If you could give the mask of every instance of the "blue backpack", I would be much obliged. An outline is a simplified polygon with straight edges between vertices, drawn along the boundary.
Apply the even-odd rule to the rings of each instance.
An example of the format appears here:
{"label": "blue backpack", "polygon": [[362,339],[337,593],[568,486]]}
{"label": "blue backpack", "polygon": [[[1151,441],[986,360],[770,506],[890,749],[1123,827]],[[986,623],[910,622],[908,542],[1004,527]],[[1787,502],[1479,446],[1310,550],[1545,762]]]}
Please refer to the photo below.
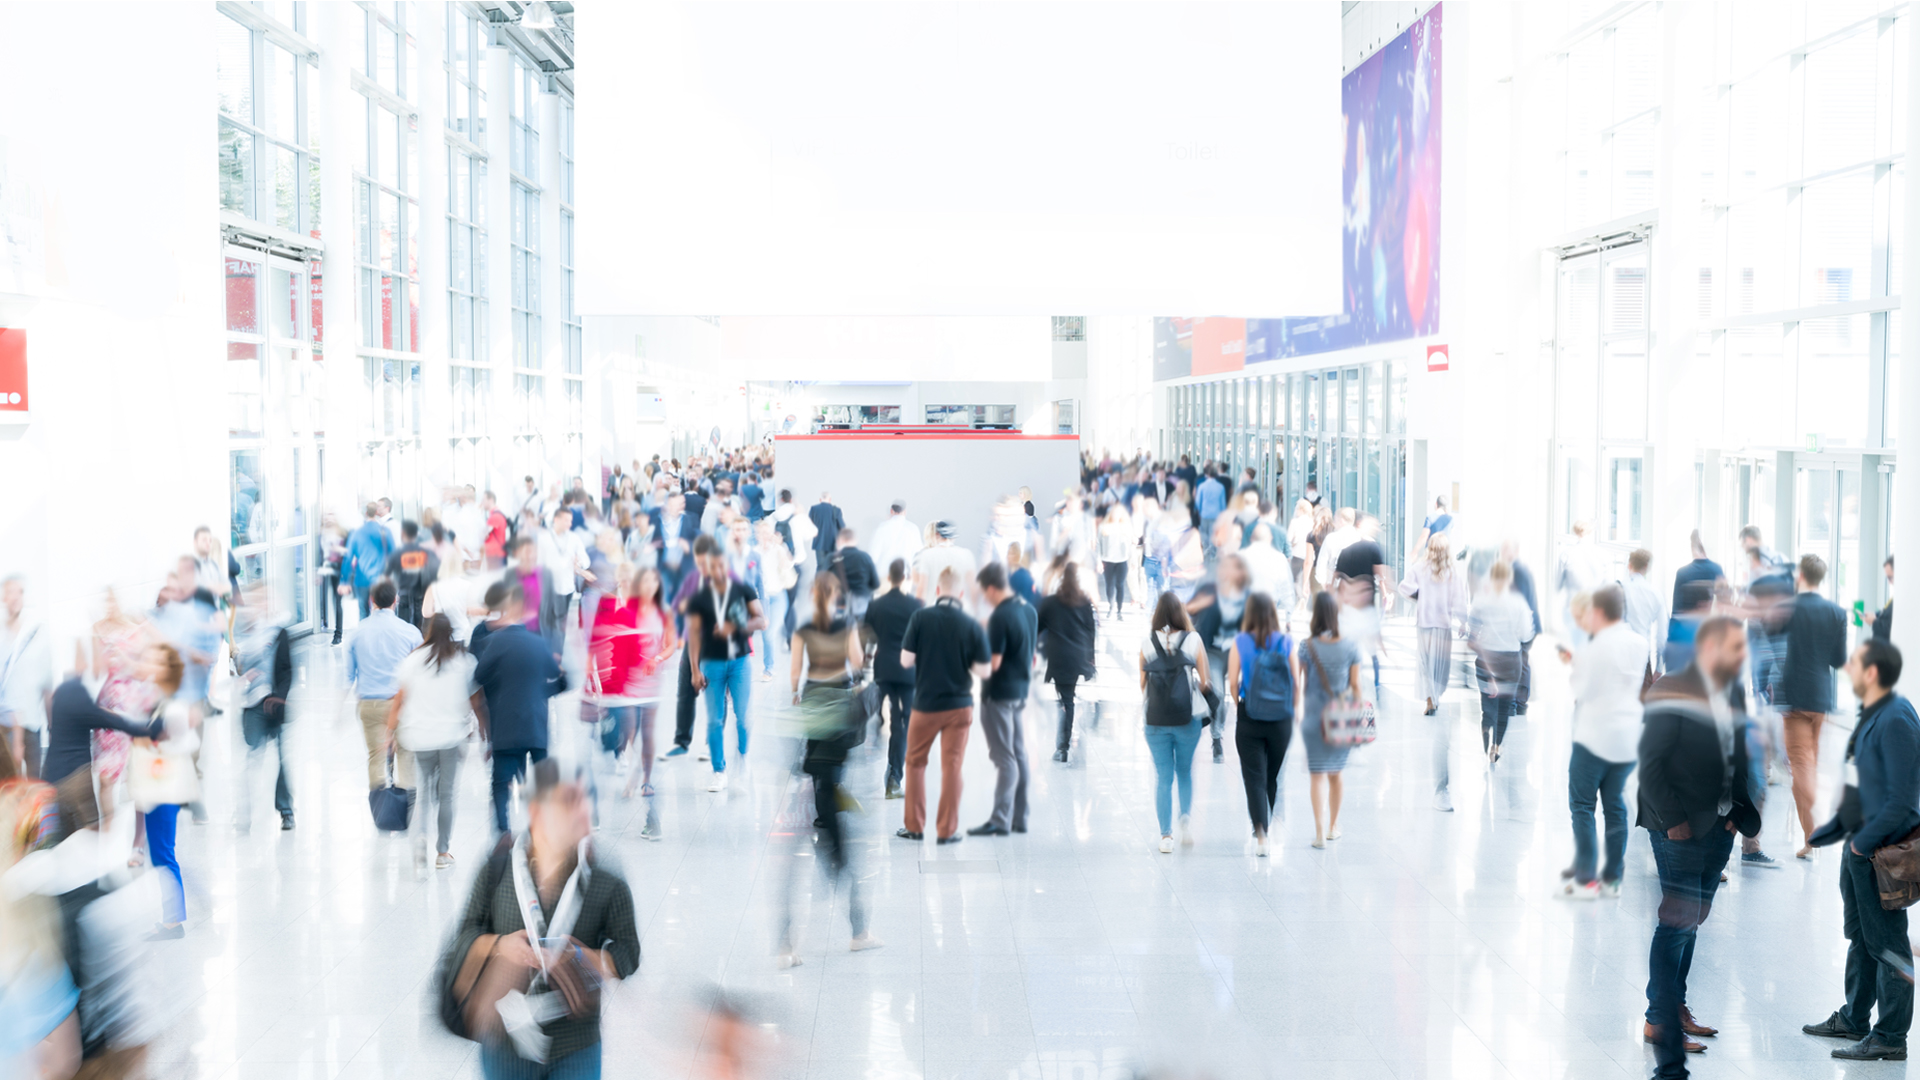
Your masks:
{"label": "blue backpack", "polygon": [[1291,721],[1293,717],[1295,693],[1289,664],[1293,641],[1285,635],[1277,635],[1266,649],[1258,648],[1250,634],[1240,634],[1239,639],[1242,662],[1248,665],[1248,685],[1244,700],[1246,715],[1251,720],[1267,722]]}

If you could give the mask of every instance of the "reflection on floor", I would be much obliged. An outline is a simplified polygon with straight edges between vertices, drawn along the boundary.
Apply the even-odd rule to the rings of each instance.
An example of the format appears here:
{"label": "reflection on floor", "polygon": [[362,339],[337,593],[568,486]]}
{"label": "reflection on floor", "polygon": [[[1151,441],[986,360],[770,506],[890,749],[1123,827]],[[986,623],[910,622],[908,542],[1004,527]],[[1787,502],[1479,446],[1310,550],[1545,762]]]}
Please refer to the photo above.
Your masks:
{"label": "reflection on floor", "polygon": [[[1164,856],[1155,851],[1150,765],[1128,662],[1144,630],[1137,614],[1105,627],[1099,701],[1069,764],[1049,762],[1053,705],[1031,704],[1032,831],[1009,839],[972,839],[955,848],[893,840],[902,804],[881,799],[878,758],[851,769],[875,930],[887,945],[851,954],[844,905],[803,868],[803,965],[778,971],[772,933],[792,859],[790,775],[760,741],[747,782],[706,793],[706,768],[690,757],[657,766],[660,844],[640,840],[644,802],[613,799],[605,772],[599,843],[622,861],[636,898],[644,945],[641,973],[610,995],[604,1061],[610,1077],[695,1076],[712,1033],[707,1013],[719,990],[750,1011],[761,1041],[761,1076],[1103,1077],[1152,1066],[1179,1076],[1608,1077],[1645,1075],[1647,1052],[1638,1038],[1655,888],[1648,844],[1636,831],[1623,898],[1570,904],[1550,896],[1569,859],[1565,676],[1547,654],[1533,713],[1516,724],[1493,775],[1478,756],[1477,698],[1456,684],[1439,720],[1424,719],[1406,697],[1412,633],[1391,629],[1381,741],[1352,755],[1340,841],[1310,849],[1312,821],[1298,745],[1288,757],[1282,821],[1269,859],[1248,855],[1243,791],[1229,738],[1226,764],[1195,760],[1197,844]],[[428,985],[438,949],[486,848],[485,772],[477,752],[466,761],[453,871],[417,872],[407,841],[376,836],[364,794],[362,737],[344,697],[342,653],[318,639],[301,649],[291,752],[299,828],[282,833],[258,787],[254,831],[231,825],[243,755],[232,725],[216,726],[206,756],[214,825],[182,828],[190,933],[155,945],[165,1027],[154,1051],[157,1077],[441,1080],[480,1075],[473,1045],[448,1036],[434,1019]],[[1734,869],[1700,942],[1692,976],[1692,1009],[1720,1029],[1700,1076],[1836,1076],[1829,1044],[1800,1034],[1840,1003],[1844,942],[1831,852],[1799,863],[1785,786],[1772,787],[1765,844],[1787,864],[1777,871]],[[1444,723],[1453,733],[1454,814],[1432,809],[1430,732]],[[962,824],[986,819],[992,774],[982,738],[971,741]],[[754,712],[767,732],[782,683],[756,682]],[[1833,772],[1846,732],[1830,724],[1823,756]]]}

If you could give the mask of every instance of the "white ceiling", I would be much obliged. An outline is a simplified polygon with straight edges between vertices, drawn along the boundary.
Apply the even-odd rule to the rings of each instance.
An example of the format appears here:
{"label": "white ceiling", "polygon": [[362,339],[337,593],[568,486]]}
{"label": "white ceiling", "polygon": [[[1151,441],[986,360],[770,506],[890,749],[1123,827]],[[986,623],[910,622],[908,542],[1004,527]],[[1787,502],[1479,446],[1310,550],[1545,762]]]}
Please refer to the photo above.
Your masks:
{"label": "white ceiling", "polygon": [[1340,6],[1323,3],[732,4],[668,3],[590,5],[578,13],[577,124],[580,310],[589,314],[833,315],[1127,313],[1308,314],[1340,309]]}

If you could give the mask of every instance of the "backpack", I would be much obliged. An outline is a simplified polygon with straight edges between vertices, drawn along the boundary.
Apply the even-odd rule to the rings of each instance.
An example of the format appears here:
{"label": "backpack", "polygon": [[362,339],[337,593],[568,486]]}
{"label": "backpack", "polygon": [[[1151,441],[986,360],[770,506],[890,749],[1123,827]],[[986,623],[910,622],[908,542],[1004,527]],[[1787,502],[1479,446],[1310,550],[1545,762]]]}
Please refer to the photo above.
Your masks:
{"label": "backpack", "polygon": [[1157,633],[1149,636],[1156,655],[1146,661],[1146,724],[1153,726],[1184,726],[1194,719],[1192,708],[1193,688],[1189,672],[1192,663],[1182,650],[1188,633],[1182,631],[1171,653],[1162,644]]}
{"label": "backpack", "polygon": [[[1286,635],[1276,635],[1269,648],[1262,649],[1254,645],[1249,658],[1245,649],[1242,653],[1242,664],[1248,664],[1248,687],[1245,697],[1245,708],[1248,719],[1269,722],[1289,721],[1293,719],[1294,693],[1289,658],[1292,646],[1291,640]],[[1252,644],[1252,635],[1241,635],[1243,641]]]}

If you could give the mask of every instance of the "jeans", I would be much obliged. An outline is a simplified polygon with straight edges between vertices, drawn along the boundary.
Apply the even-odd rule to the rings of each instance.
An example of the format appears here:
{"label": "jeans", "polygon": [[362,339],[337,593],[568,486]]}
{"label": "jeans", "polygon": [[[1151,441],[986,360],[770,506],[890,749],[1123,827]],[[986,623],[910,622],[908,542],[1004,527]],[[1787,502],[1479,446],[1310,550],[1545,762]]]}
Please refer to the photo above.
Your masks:
{"label": "jeans", "polygon": [[1197,717],[1185,725],[1173,726],[1145,725],[1145,736],[1156,770],[1155,806],[1161,834],[1170,837],[1172,830],[1171,795],[1177,778],[1180,788],[1180,814],[1184,817],[1190,813],[1192,801],[1192,760],[1202,734],[1201,718]]}
{"label": "jeans", "polygon": [[708,684],[705,690],[708,718],[707,740],[713,769],[718,773],[725,773],[724,732],[728,698],[732,701],[738,755],[744,757],[748,750],[748,714],[751,680],[750,657],[744,656],[729,660],[702,660],[700,664],[702,675]]}
{"label": "jeans", "polygon": [[369,618],[371,613],[370,598],[371,583],[364,583],[354,582],[351,587],[358,605],[360,621],[364,621]]}
{"label": "jeans", "polygon": [[262,755],[268,740],[274,743],[277,762],[277,772],[274,796],[274,809],[284,817],[291,816],[293,810],[288,779],[284,718],[285,706],[279,708],[280,720],[270,719],[263,705],[244,707],[241,718],[243,737],[249,749],[248,767],[242,781],[241,821],[250,824],[253,767]]}
{"label": "jeans", "polygon": [[1575,846],[1574,868],[1576,881],[1583,886],[1594,881],[1597,858],[1594,813],[1594,799],[1597,791],[1605,819],[1605,864],[1599,875],[1603,882],[1618,882],[1623,875],[1625,852],[1628,834],[1627,811],[1624,799],[1624,785],[1637,762],[1613,763],[1598,757],[1581,744],[1575,743],[1572,747],[1569,769],[1569,802]]}
{"label": "jeans", "polygon": [[903,782],[908,728],[913,698],[913,685],[911,681],[901,682],[884,681],[877,683],[888,716],[887,725],[888,739],[887,743],[888,763],[886,774],[886,784],[891,787]]}
{"label": "jeans", "polygon": [[1854,853],[1849,845],[1843,849],[1840,888],[1843,901],[1843,929],[1849,944],[1845,969],[1846,1005],[1841,1012],[1852,1030],[1867,1031],[1876,1000],[1880,1011],[1879,1023],[1871,1025],[1871,1033],[1890,1044],[1903,1047],[1912,1019],[1915,988],[1880,957],[1887,949],[1910,964],[1912,957],[1905,910],[1887,911],[1880,906],[1875,872],[1871,859]]}
{"label": "jeans", "polygon": [[151,865],[160,873],[159,881],[162,900],[162,922],[168,925],[184,923],[184,887],[176,851],[177,818],[182,806],[171,804],[161,804],[145,814],[146,836]]}
{"label": "jeans", "polygon": [[791,637],[782,637],[780,631],[785,623],[788,599],[784,590],[774,587],[761,593],[768,626],[757,632],[763,671],[769,673],[773,672],[776,652],[774,645],[776,638],[783,642],[789,641]]}
{"label": "jeans", "polygon": [[640,705],[618,706],[611,709],[617,734],[616,757],[630,753],[637,736],[639,744],[639,769],[631,769],[626,791],[632,793],[635,778],[650,784],[652,766],[655,754],[655,741],[654,722],[657,709],[657,703],[648,702]]}
{"label": "jeans", "polygon": [[480,1043],[480,1058],[483,1077],[487,1080],[599,1080],[602,1074],[602,1049],[599,1043],[580,1049],[556,1061],[544,1064],[525,1061],[513,1051],[511,1042],[504,1040],[491,1040]]}
{"label": "jeans", "polygon": [[450,837],[454,820],[459,766],[464,748],[461,743],[447,748],[415,751],[414,756],[418,778],[414,824],[417,846],[424,846],[428,826],[427,808],[430,804],[437,807],[436,854],[447,854],[450,849]]}
{"label": "jeans", "polygon": [[512,783],[524,779],[528,757],[535,765],[547,758],[547,748],[505,748],[495,747],[492,753],[491,772],[491,793],[496,831],[502,833],[509,832],[509,817],[508,812]]}
{"label": "jeans", "polygon": [[1255,834],[1266,835],[1270,826],[1272,809],[1278,799],[1278,783],[1292,735],[1292,719],[1279,721],[1251,721],[1241,714],[1235,727],[1235,744],[1239,758],[1251,824]]}
{"label": "jeans", "polygon": [[1699,928],[1711,911],[1713,897],[1733,847],[1733,834],[1719,818],[1705,836],[1696,835],[1686,840],[1672,840],[1662,831],[1648,830],[1662,891],[1657,924],[1650,945],[1647,1022],[1657,1027],[1655,1078],[1677,1078],[1687,1076],[1679,1009],[1686,1004],[1687,983]]}
{"label": "jeans", "polygon": [[1142,561],[1142,568],[1149,595],[1149,602],[1155,602],[1160,594],[1165,590],[1166,580],[1161,561],[1155,557],[1144,557]]}

